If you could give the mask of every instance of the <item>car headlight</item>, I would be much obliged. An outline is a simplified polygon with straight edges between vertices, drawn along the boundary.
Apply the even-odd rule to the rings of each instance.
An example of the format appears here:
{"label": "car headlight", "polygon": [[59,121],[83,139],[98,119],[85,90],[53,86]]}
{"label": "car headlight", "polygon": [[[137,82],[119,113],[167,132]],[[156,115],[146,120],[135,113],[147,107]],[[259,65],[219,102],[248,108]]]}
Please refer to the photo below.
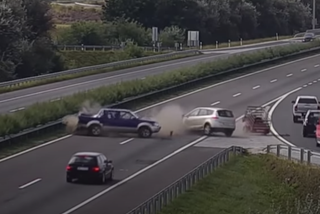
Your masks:
{"label": "car headlight", "polygon": [[159,127],[160,125],[158,123],[154,123],[153,126]]}

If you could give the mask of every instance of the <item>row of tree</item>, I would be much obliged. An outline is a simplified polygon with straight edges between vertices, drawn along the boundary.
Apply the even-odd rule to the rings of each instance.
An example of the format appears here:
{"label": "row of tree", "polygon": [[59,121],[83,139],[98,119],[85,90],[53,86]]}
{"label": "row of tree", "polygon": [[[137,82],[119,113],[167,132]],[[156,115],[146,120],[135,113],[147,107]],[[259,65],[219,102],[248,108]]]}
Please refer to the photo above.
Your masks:
{"label": "row of tree", "polygon": [[20,78],[37,75],[61,70],[63,69],[63,65],[62,61],[57,53],[50,36],[49,31],[53,26],[51,19],[47,12],[50,10],[50,5],[42,0],[2,0],[0,3],[0,46],[0,81],[11,80],[9,79]]}
{"label": "row of tree", "polygon": [[[273,36],[277,33],[280,35],[288,35],[304,31],[311,27],[312,11],[310,6],[311,0],[212,0],[136,0],[132,1],[128,0],[105,0],[105,5],[103,8],[103,16],[106,21],[114,21],[121,17],[140,23],[144,27],[149,28],[153,26],[163,29],[168,26],[175,26],[187,30],[199,30],[202,42],[207,43],[213,43],[216,41],[238,40],[239,38],[248,39]],[[318,6],[319,10],[320,13],[320,6]],[[320,0],[316,1],[320,3]]]}

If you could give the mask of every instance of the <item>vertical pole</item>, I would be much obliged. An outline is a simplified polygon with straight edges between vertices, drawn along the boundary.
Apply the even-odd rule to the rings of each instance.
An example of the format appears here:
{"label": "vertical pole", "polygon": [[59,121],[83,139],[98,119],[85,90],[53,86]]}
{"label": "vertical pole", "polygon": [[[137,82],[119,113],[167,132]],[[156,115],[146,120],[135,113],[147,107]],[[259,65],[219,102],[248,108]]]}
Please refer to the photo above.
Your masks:
{"label": "vertical pole", "polygon": [[313,16],[312,25],[313,29],[315,29],[316,21],[316,15],[315,17],[316,13],[316,0],[313,0]]}

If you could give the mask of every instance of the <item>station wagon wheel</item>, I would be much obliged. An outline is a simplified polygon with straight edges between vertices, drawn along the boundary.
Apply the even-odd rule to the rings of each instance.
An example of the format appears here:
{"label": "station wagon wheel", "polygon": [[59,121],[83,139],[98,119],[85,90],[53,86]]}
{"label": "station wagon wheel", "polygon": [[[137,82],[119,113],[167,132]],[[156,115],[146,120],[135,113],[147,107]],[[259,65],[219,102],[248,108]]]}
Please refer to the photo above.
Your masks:
{"label": "station wagon wheel", "polygon": [[99,136],[100,135],[102,130],[100,125],[98,125],[94,124],[94,125],[89,126],[89,131],[90,135],[97,136]]}
{"label": "station wagon wheel", "polygon": [[206,135],[210,135],[211,133],[211,126],[209,124],[205,124],[204,129],[204,134]]}
{"label": "station wagon wheel", "polygon": [[140,127],[138,131],[138,135],[143,138],[147,138],[151,137],[152,133],[151,129],[149,127],[143,126],[144,127]]}

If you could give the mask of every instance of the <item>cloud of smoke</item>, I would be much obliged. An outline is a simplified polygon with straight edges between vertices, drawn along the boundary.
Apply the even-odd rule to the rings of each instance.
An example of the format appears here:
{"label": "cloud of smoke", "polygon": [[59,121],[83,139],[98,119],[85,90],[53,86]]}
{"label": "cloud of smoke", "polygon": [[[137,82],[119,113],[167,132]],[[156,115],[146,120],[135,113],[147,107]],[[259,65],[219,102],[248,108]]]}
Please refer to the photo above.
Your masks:
{"label": "cloud of smoke", "polygon": [[[81,106],[79,110],[79,113],[92,114],[96,114],[101,109],[101,105],[97,103],[88,101],[85,101]],[[78,116],[74,115],[67,115],[62,119],[62,123],[66,125],[66,129],[68,133],[72,133],[76,130],[78,122]]]}
{"label": "cloud of smoke", "polygon": [[165,137],[170,136],[170,132],[172,131],[173,132],[173,136],[186,134],[186,131],[183,125],[182,121],[182,117],[185,112],[186,112],[181,106],[175,105],[167,105],[165,106],[159,110],[154,110],[149,113],[153,116],[151,116],[152,119],[158,122],[161,126],[161,131],[157,134],[160,136]]}

